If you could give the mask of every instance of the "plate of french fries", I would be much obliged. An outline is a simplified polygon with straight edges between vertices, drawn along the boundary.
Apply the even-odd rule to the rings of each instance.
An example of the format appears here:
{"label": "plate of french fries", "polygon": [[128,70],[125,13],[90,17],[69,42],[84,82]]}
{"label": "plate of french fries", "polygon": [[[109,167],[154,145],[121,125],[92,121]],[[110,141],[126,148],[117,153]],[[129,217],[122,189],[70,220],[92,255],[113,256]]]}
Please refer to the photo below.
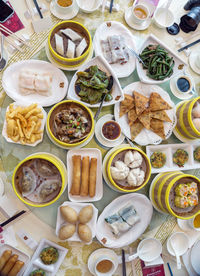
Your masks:
{"label": "plate of french fries", "polygon": [[46,114],[45,110],[41,106],[36,103],[31,104],[27,103],[22,103],[14,102],[7,107],[6,112],[2,133],[3,137],[5,138],[7,142],[20,144],[22,145],[35,146],[41,142],[43,138],[44,127],[46,119]]}

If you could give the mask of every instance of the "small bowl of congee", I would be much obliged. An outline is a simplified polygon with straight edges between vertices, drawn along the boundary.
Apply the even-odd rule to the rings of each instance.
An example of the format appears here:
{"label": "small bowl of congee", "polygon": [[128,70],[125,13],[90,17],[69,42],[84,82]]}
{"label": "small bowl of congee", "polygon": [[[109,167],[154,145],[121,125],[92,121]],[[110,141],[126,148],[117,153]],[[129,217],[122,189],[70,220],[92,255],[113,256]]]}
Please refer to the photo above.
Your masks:
{"label": "small bowl of congee", "polygon": [[83,63],[87,59],[89,55],[92,50],[92,41],[91,36],[89,32],[83,25],[78,22],[72,21],[63,21],[53,27],[49,34],[48,41],[49,52],[53,59],[62,64],[70,67],[77,66]]}

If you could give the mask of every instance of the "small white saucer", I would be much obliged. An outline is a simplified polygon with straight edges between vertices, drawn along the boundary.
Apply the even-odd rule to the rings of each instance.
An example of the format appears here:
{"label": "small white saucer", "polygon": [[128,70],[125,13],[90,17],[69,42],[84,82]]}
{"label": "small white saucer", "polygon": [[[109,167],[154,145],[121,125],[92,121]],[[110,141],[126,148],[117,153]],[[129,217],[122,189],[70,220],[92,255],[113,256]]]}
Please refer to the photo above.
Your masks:
{"label": "small white saucer", "polygon": [[109,114],[102,116],[97,122],[95,128],[95,133],[96,139],[97,139],[99,143],[108,148],[114,147],[119,145],[124,141],[125,137],[121,132],[121,134],[119,138],[115,141],[108,141],[103,138],[101,134],[101,129],[104,123],[111,120],[114,120],[114,116],[110,114]]}
{"label": "small white saucer", "polygon": [[53,58],[50,53],[48,46],[48,43],[46,43],[45,48],[46,55],[49,61],[58,68],[63,70],[66,71],[75,71],[79,69],[79,67],[91,60],[93,55],[93,47],[92,47],[90,52],[89,52],[88,56],[84,62],[77,66],[69,67],[70,66],[65,66],[65,65],[58,62],[54,59]]}
{"label": "small white saucer", "polygon": [[197,55],[198,53],[199,55],[199,51],[192,51],[189,57],[189,64],[193,71],[198,74],[200,75],[200,68],[197,67],[195,63]]}
{"label": "small white saucer", "polygon": [[195,231],[196,233],[196,231],[192,229],[189,225],[187,220],[185,220],[177,218],[177,222],[179,227],[184,231],[188,232],[191,231]]}
{"label": "small white saucer", "polygon": [[[170,89],[174,96],[178,98],[178,99],[185,100],[189,99],[194,95],[193,92],[187,93],[183,94],[185,93],[180,93],[176,87],[175,80],[178,77],[175,77],[171,79],[170,82]],[[194,87],[193,88],[194,90]]]}
{"label": "small white saucer", "polygon": [[55,7],[55,0],[52,0],[50,6],[50,10],[53,15],[58,18],[64,20],[68,20],[73,18],[77,15],[79,11],[79,7],[76,2],[75,0],[75,3],[74,10],[71,12],[67,14],[63,14],[58,12]]}
{"label": "small white saucer", "polygon": [[124,15],[126,23],[132,28],[136,30],[144,30],[148,28],[150,24],[152,19],[150,18],[146,20],[143,24],[137,24],[133,22],[132,23],[131,17],[132,7],[131,7],[126,10]]}
{"label": "small white saucer", "polygon": [[118,266],[118,257],[117,255],[113,250],[104,248],[101,248],[96,250],[89,256],[88,261],[88,268],[91,274],[95,275],[94,267],[94,263],[99,257],[107,255],[111,258],[115,266],[115,272]]}

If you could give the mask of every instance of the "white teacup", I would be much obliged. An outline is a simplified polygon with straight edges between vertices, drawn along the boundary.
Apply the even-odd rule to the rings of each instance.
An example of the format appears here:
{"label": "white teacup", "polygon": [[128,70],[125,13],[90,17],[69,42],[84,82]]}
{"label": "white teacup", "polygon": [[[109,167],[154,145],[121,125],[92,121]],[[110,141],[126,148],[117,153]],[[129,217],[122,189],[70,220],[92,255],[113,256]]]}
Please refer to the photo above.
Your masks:
{"label": "white teacup", "polygon": [[59,5],[59,1],[58,0],[54,0],[55,2],[55,8],[57,11],[58,12],[62,14],[68,14],[72,12],[73,11],[75,6],[75,1],[77,0],[72,0],[72,4],[71,5],[66,7]]}
{"label": "white teacup", "polygon": [[188,75],[179,75],[175,78],[174,82],[175,80],[176,89],[180,92],[178,93],[186,94],[190,93],[192,89],[193,85],[193,83],[192,78]]}
{"label": "white teacup", "polygon": [[200,221],[200,214],[198,214],[193,218],[188,220],[188,223],[191,229],[198,231],[200,231],[200,222],[199,224],[196,222],[198,218],[198,221]]}
{"label": "white teacup", "polygon": [[131,11],[131,18],[133,22],[139,25],[142,24],[149,18],[150,14],[148,7],[142,4],[136,4],[138,5],[133,5]]}
{"label": "white teacup", "polygon": [[116,269],[116,265],[114,261],[111,257],[105,255],[100,257],[95,261],[94,266],[95,275],[100,276],[109,276],[113,275],[113,274]]}
{"label": "white teacup", "polygon": [[197,57],[196,55],[195,65],[200,69],[200,53],[198,53]]}

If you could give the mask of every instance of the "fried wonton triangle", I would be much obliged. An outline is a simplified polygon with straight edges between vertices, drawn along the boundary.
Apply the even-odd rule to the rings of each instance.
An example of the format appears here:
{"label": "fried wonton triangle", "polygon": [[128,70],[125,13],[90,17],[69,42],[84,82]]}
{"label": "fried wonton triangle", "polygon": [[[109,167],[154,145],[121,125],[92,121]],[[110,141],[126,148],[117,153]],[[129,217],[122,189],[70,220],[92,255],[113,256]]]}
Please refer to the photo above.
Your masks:
{"label": "fried wonton triangle", "polygon": [[167,110],[172,108],[158,93],[154,92],[152,93],[151,93],[149,101],[149,106],[151,111]]}
{"label": "fried wonton triangle", "polygon": [[130,126],[131,138],[133,141],[139,133],[140,133],[143,128],[143,125],[138,119],[134,124]]}
{"label": "fried wonton triangle", "polygon": [[150,129],[150,114],[149,109],[146,109],[145,111],[138,116],[138,118],[143,125],[146,129]]}
{"label": "fried wonton triangle", "polygon": [[136,111],[137,115],[141,114],[146,108],[148,101],[149,103],[149,98],[146,97],[139,93],[135,91],[133,93],[135,99],[135,103]]}
{"label": "fried wonton triangle", "polygon": [[166,112],[163,110],[159,111],[153,111],[150,113],[150,117],[153,118],[168,122],[171,122],[171,120],[168,116]]}
{"label": "fried wonton triangle", "polygon": [[124,99],[120,104],[120,112],[119,116],[121,117],[125,114],[131,109],[134,107],[134,98],[130,95],[126,94],[124,95]]}
{"label": "fried wonton triangle", "polygon": [[150,129],[155,133],[161,137],[163,139],[165,139],[164,126],[164,125],[163,121],[156,119],[152,118],[150,122]]}
{"label": "fried wonton triangle", "polygon": [[136,113],[135,108],[131,108],[133,109],[129,110],[128,115],[128,121],[130,126],[136,121],[137,117],[138,117]]}

